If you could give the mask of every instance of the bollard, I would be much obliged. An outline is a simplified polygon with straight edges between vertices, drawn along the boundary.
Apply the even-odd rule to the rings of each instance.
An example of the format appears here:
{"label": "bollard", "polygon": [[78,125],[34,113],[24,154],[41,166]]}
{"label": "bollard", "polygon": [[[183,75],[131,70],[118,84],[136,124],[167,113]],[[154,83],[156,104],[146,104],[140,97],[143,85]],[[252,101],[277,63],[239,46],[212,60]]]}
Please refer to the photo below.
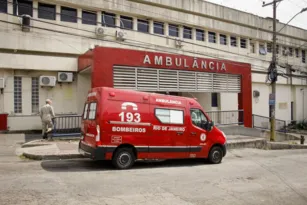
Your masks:
{"label": "bollard", "polygon": [[301,137],[301,141],[300,139],[302,146],[304,144],[305,138],[302,134]]}

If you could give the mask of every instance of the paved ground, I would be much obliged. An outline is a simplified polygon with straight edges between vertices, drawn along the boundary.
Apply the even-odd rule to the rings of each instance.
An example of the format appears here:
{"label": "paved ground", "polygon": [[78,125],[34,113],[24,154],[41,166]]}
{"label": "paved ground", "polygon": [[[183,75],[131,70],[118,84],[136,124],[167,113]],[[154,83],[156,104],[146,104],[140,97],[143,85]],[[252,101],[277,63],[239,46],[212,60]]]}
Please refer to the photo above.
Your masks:
{"label": "paved ground", "polygon": [[123,171],[113,171],[110,163],[96,164],[89,160],[31,161],[18,158],[14,152],[17,146],[15,144],[22,141],[18,136],[8,138],[0,137],[0,205],[45,205],[58,204],[72,205],[97,204],[101,205],[134,204],[179,205],[183,204],[190,205],[216,205],[238,205],[242,204],[269,205],[273,204],[286,205],[307,205],[307,150],[268,151],[252,149],[235,150],[231,151],[220,165],[211,165],[198,161],[168,161],[161,163],[137,163],[134,169]]}

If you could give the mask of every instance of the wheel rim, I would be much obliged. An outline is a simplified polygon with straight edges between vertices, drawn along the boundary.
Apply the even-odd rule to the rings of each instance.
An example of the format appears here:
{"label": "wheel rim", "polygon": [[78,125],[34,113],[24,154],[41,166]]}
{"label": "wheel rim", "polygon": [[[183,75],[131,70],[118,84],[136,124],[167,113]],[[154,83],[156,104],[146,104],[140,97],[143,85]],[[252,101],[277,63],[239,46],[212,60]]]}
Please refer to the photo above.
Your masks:
{"label": "wheel rim", "polygon": [[117,161],[118,161],[118,163],[121,167],[125,167],[129,165],[130,164],[132,159],[131,160],[131,156],[127,153],[123,153],[121,154],[120,154]]}
{"label": "wheel rim", "polygon": [[213,161],[216,162],[220,161],[221,157],[221,152],[216,150],[216,151],[213,152],[212,157]]}

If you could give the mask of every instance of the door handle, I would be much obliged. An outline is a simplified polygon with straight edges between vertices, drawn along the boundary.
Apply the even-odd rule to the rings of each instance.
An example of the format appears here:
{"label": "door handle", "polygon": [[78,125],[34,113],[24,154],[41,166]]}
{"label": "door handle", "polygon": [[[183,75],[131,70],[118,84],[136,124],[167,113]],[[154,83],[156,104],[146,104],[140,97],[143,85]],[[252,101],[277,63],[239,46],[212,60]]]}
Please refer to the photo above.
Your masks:
{"label": "door handle", "polygon": [[177,135],[183,135],[183,132],[177,132]]}
{"label": "door handle", "polygon": [[196,132],[191,132],[191,135],[195,136],[196,134]]}

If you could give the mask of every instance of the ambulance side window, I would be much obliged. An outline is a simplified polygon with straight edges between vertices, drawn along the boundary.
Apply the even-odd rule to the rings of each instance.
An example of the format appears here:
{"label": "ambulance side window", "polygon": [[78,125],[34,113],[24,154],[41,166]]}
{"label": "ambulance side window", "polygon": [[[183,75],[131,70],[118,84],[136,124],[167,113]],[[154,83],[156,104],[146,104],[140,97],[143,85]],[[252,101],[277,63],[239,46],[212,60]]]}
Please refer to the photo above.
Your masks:
{"label": "ambulance side window", "polygon": [[192,123],[196,126],[203,129],[202,126],[203,123],[207,123],[208,121],[206,117],[201,110],[197,109],[191,109],[191,111],[190,111]]}
{"label": "ambulance side window", "polygon": [[88,104],[86,104],[84,108],[83,117],[84,120],[87,119],[88,111]]}
{"label": "ambulance side window", "polygon": [[96,113],[97,103],[96,102],[92,102],[90,105],[89,110],[89,114],[88,119],[90,120],[94,120],[96,117]]}
{"label": "ambulance side window", "polygon": [[184,122],[184,112],[181,110],[174,110],[162,108],[159,108],[155,109],[155,115],[158,120],[162,123],[167,124],[183,124]]}

